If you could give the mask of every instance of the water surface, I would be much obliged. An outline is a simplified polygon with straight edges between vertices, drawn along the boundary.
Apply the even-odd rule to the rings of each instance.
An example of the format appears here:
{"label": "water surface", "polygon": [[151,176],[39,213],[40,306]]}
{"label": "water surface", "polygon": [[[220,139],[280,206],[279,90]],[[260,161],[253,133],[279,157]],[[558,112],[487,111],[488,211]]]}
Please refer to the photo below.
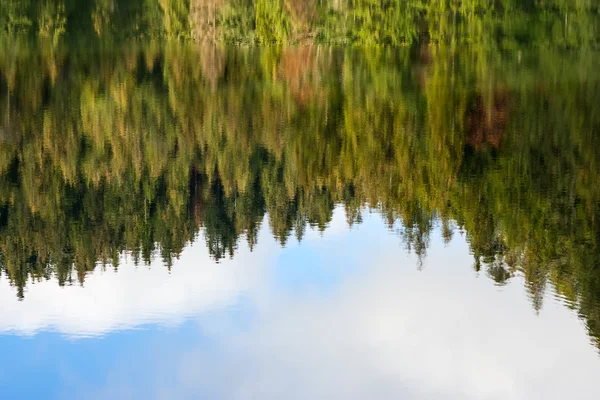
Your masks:
{"label": "water surface", "polygon": [[506,399],[599,398],[600,330],[600,141],[600,58],[589,43],[575,46],[529,44],[490,52],[490,46],[421,42],[399,47],[342,47],[313,43],[290,46],[233,47],[220,44],[96,39],[89,46],[75,41],[72,29],[54,42],[11,35],[0,58],[0,349],[0,398],[23,398],[441,398]]}
{"label": "water surface", "polygon": [[[536,313],[523,274],[516,274],[506,286],[498,286],[484,274],[475,272],[466,237],[458,235],[445,245],[439,228],[433,229],[427,257],[421,265],[416,255],[407,252],[377,214],[366,214],[361,225],[348,231],[343,209],[335,208],[329,227],[323,234],[310,230],[300,244],[294,239],[283,249],[265,226],[258,232],[258,245],[251,251],[244,242],[235,257],[216,265],[202,240],[186,248],[170,272],[158,261],[150,267],[136,267],[131,260],[123,259],[118,271],[98,269],[86,276],[85,284],[60,288],[53,280],[30,285],[24,301],[18,301],[4,279],[1,283],[2,340],[5,356],[0,366],[4,395],[8,398],[308,398],[312,397],[377,398],[563,398],[577,392],[577,398],[596,398],[599,393],[596,378],[600,370],[599,355],[589,340],[584,322],[550,288],[543,297],[544,306]],[[30,384],[30,373],[40,374],[35,385]]]}

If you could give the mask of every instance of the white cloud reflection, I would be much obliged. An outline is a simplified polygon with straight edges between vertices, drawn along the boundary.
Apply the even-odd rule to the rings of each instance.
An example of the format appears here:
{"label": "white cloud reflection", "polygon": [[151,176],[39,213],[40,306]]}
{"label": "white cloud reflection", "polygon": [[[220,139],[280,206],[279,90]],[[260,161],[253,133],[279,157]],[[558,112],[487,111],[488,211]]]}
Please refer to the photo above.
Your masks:
{"label": "white cloud reflection", "polygon": [[[151,267],[143,265],[135,266],[131,260],[124,257],[117,272],[108,267],[105,272],[99,267],[87,276],[83,287],[77,284],[60,288],[54,280],[29,283],[24,301],[17,301],[15,288],[10,288],[6,278],[0,279],[0,331],[24,335],[32,335],[39,331],[51,330],[73,337],[86,337],[106,334],[118,330],[131,329],[147,324],[175,325],[190,317],[206,311],[226,307],[236,300],[237,296],[252,286],[260,285],[260,276],[256,274],[263,266],[271,263],[269,249],[262,247],[252,254],[246,249],[240,250],[240,257],[217,265],[212,261],[203,242],[200,238],[194,245],[185,250],[170,272],[157,260]],[[255,264],[251,266],[245,265],[249,258]]]}
{"label": "white cloud reflection", "polygon": [[[27,335],[50,328],[71,336],[101,334],[146,324],[175,324],[193,316],[200,333],[211,336],[211,347],[184,347],[167,361],[157,358],[154,363],[164,365],[158,370],[148,367],[150,373],[174,373],[176,382],[165,386],[158,378],[151,391],[162,398],[285,399],[443,398],[454,399],[600,399],[600,358],[590,344],[582,322],[567,308],[548,297],[539,317],[535,315],[519,277],[500,290],[487,277],[476,277],[465,240],[458,236],[448,248],[434,238],[423,272],[416,271],[414,257],[408,256],[393,235],[388,234],[377,216],[366,217],[363,226],[350,232],[325,233],[322,241],[303,241],[306,251],[317,251],[323,261],[334,258],[339,265],[320,265],[342,274],[342,278],[326,290],[283,287],[273,276],[275,270],[280,271],[287,251],[296,248],[280,249],[265,229],[253,254],[242,248],[234,260],[216,266],[210,262],[202,242],[185,251],[169,276],[165,268],[121,267],[119,272],[94,273],[86,280],[86,287],[58,288],[54,281],[31,286],[24,302],[18,303],[13,290],[0,289],[0,330]],[[228,309],[241,299],[252,307],[252,321],[243,331],[229,319]],[[96,396],[118,398],[118,393],[135,393],[135,385],[120,379],[119,390],[108,386]],[[334,223],[342,226],[344,215],[337,210]]]}
{"label": "white cloud reflection", "polygon": [[[549,299],[540,316],[536,317],[519,280],[500,292],[487,278],[477,279],[469,267],[471,260],[463,243],[445,251],[434,245],[424,272],[416,272],[414,259],[409,261],[399,250],[385,252],[385,245],[357,262],[365,266],[359,273],[350,275],[333,293],[326,295],[310,293],[300,296],[279,295],[261,309],[253,330],[243,335],[232,334],[220,336],[221,349],[217,352],[198,350],[183,357],[180,385],[172,394],[181,394],[181,387],[186,388],[188,395],[209,390],[219,398],[254,399],[278,399],[336,398],[351,399],[378,398],[525,399],[600,398],[600,389],[596,379],[600,372],[600,359],[589,343],[582,323],[565,308]],[[350,249],[347,257],[361,257]]]}

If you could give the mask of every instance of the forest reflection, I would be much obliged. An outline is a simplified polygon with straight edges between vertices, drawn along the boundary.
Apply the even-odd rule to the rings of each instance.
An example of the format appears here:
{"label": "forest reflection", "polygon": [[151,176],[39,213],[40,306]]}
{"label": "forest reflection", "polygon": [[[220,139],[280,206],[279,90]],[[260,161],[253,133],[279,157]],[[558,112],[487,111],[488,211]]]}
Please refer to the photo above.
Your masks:
{"label": "forest reflection", "polygon": [[50,42],[56,43],[64,37],[77,40],[85,38],[92,43],[96,38],[119,41],[128,39],[157,40],[191,40],[206,43],[249,44],[271,44],[275,43],[379,46],[383,45],[402,46],[424,41],[450,44],[463,43],[476,44],[490,51],[514,49],[524,45],[545,46],[551,45],[566,48],[597,47],[600,43],[599,25],[600,11],[597,0],[589,0],[374,0],[92,0],[88,1],[68,0],[12,0],[0,2],[0,33],[41,37]]}
{"label": "forest reflection", "polygon": [[253,247],[263,219],[283,247],[291,237],[301,241],[307,227],[326,230],[336,205],[343,205],[349,226],[359,223],[365,210],[376,210],[408,249],[425,258],[433,226],[440,224],[446,242],[458,231],[465,232],[472,253],[474,268],[502,285],[517,273],[524,275],[534,308],[539,310],[549,284],[577,310],[597,344],[600,333],[599,165],[600,161],[600,74],[595,53],[583,51],[565,53],[552,49],[506,53],[499,57],[471,48],[414,46],[409,49],[338,49],[314,45],[252,49],[174,43],[99,47],[93,51],[44,44],[7,47],[0,59],[0,268],[23,298],[29,280],[56,279],[60,285],[84,282],[86,273],[103,264],[118,267],[119,256],[125,251],[144,264],[159,256],[169,269],[184,248],[201,234],[215,260],[233,256],[241,239]]}

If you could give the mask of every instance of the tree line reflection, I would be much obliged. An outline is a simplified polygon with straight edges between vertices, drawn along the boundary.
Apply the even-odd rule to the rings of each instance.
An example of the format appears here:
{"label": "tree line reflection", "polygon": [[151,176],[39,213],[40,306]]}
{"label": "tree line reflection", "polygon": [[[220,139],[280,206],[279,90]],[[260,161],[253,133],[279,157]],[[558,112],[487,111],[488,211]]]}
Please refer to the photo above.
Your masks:
{"label": "tree line reflection", "polygon": [[425,40],[437,43],[476,43],[491,51],[514,49],[525,44],[539,46],[555,45],[566,48],[598,47],[600,11],[596,0],[387,0],[383,1],[369,0],[92,0],[88,1],[68,0],[13,0],[0,2],[0,34],[38,36],[55,43],[65,37],[79,39],[100,37],[111,40],[138,39],[161,39],[192,40],[205,43],[268,44],[276,43],[385,45],[402,46]]}
{"label": "tree line reflection", "polygon": [[159,256],[168,267],[201,231],[214,260],[234,256],[241,239],[253,247],[263,220],[283,246],[291,237],[301,241],[308,226],[325,230],[338,203],[343,205],[349,225],[360,223],[366,209],[376,210],[410,250],[424,258],[433,228],[438,223],[447,242],[458,230],[465,232],[474,260],[474,266],[502,285],[517,273],[524,275],[534,308],[540,310],[546,288],[551,286],[579,311],[596,343],[600,334],[599,170],[600,82],[595,53],[584,51],[566,55],[549,49],[494,57],[476,49],[460,51],[451,47],[413,47],[409,49],[339,50],[311,45],[291,48],[231,49],[214,46],[149,44],[71,51],[61,46],[13,46],[0,56],[0,268],[23,298],[29,279],[56,279],[61,285],[84,281],[87,273],[102,264],[118,267],[119,255],[127,251],[141,264]]}

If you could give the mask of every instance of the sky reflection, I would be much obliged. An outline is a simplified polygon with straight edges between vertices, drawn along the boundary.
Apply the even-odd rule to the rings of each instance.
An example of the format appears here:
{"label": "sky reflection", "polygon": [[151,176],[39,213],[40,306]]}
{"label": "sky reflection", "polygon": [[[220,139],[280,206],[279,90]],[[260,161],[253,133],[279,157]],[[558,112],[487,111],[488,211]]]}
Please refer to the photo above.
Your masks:
{"label": "sky reflection", "polygon": [[185,250],[170,272],[161,265],[135,267],[125,258],[118,271],[97,269],[85,279],[85,286],[60,287],[53,281],[30,284],[24,300],[19,301],[5,278],[0,278],[0,345],[6,351],[0,362],[0,387],[4,398],[154,398],[267,399],[346,398],[555,399],[571,397],[594,399],[600,397],[600,359],[577,315],[549,293],[538,316],[533,308],[520,275],[512,279],[508,285],[498,288],[490,278],[473,270],[473,260],[464,237],[457,234],[449,245],[445,245],[436,230],[421,270],[415,256],[408,253],[376,214],[367,214],[363,224],[347,230],[343,211],[337,208],[331,226],[323,233],[311,230],[301,244],[291,240],[284,249],[275,242],[264,223],[254,252],[242,244],[235,258],[213,263],[202,239]]}

